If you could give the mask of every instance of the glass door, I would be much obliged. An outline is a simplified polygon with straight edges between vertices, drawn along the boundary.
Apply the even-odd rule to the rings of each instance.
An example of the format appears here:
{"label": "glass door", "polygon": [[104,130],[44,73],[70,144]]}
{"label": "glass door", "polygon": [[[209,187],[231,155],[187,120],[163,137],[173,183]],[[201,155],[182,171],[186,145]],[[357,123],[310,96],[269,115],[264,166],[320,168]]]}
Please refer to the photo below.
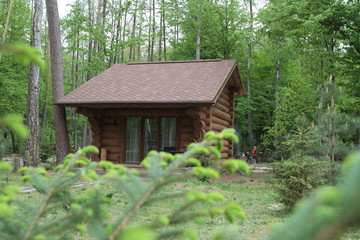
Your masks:
{"label": "glass door", "polygon": [[140,152],[141,130],[141,118],[139,117],[129,117],[127,118],[126,131],[126,163],[138,163],[140,158]]}
{"label": "glass door", "polygon": [[158,131],[157,130],[157,118],[145,118],[144,121],[144,157],[146,156],[148,152],[152,150],[156,150],[157,148]]}

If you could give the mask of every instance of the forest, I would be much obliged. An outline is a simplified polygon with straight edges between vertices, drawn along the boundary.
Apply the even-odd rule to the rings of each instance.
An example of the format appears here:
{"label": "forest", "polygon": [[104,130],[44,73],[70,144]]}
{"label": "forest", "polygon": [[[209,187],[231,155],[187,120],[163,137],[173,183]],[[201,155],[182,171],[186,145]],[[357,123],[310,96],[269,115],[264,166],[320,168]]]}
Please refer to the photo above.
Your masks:
{"label": "forest", "polygon": [[[66,94],[114,64],[132,62],[213,59],[237,59],[246,93],[236,99],[236,129],[241,142],[236,148],[239,154],[249,152],[255,145],[265,161],[286,159],[298,152],[321,159],[342,160],[347,153],[360,146],[360,35],[360,2],[356,0],[320,0],[312,1],[268,0],[186,0],[74,0],[70,5],[70,11],[60,19],[61,46],[63,77],[62,91]],[[0,0],[0,22],[1,44],[32,46],[39,49],[46,66],[39,69],[33,65],[24,65],[12,54],[0,54],[0,118],[12,114],[20,115],[25,119],[35,143],[23,140],[8,129],[1,129],[1,140],[0,157],[13,153],[24,155],[31,147],[37,154],[35,165],[54,155],[56,147],[55,131],[57,111],[53,106],[54,94],[50,70],[50,42],[55,36],[51,35],[44,0]],[[66,109],[67,125],[70,147],[72,151],[90,144],[91,132],[86,118],[76,113],[74,109]],[[39,91],[31,93],[31,88]]]}

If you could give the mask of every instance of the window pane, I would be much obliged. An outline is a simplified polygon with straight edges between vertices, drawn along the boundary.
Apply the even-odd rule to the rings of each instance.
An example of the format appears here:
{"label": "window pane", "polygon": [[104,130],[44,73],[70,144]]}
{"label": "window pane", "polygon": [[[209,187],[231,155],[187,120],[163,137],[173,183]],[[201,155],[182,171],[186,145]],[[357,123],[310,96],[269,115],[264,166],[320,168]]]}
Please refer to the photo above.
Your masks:
{"label": "window pane", "polygon": [[163,117],[161,118],[160,131],[160,150],[165,150],[167,151],[176,150],[176,117]]}
{"label": "window pane", "polygon": [[139,117],[131,117],[127,118],[127,124],[126,155],[126,162],[129,163],[135,163],[139,162],[140,147],[141,125],[141,118]]}
{"label": "window pane", "polygon": [[157,146],[157,119],[155,118],[148,118],[144,119],[144,157],[146,156],[148,152],[152,150],[156,150]]}

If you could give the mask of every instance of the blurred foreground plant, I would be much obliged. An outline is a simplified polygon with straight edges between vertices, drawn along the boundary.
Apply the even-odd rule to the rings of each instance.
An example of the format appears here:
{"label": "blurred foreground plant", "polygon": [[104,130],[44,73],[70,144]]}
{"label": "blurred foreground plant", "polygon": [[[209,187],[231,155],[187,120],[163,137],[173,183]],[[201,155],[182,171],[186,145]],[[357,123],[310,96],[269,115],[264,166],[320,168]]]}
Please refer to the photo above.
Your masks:
{"label": "blurred foreground plant", "polygon": [[[147,175],[150,181],[144,182],[140,177],[137,171],[105,161],[101,162],[92,162],[85,157],[87,153],[97,153],[98,149],[92,146],[87,147],[74,154],[69,154],[61,165],[57,165],[55,176],[49,176],[44,168],[22,168],[20,172],[25,175],[21,178],[25,181],[30,181],[35,188],[42,196],[40,200],[34,204],[22,199],[18,196],[19,187],[7,186],[0,190],[0,239],[51,239],[54,234],[61,233],[72,229],[83,232],[97,239],[172,239],[176,237],[191,239],[199,239],[196,232],[190,229],[180,229],[178,224],[207,217],[225,216],[230,222],[234,222],[237,218],[244,219],[245,213],[240,205],[233,203],[225,203],[222,208],[214,207],[215,203],[224,201],[225,197],[216,191],[208,193],[195,191],[170,192],[166,194],[159,194],[160,190],[167,186],[193,177],[204,178],[219,178],[219,172],[215,169],[202,167],[200,161],[194,157],[200,154],[209,154],[220,160],[223,139],[227,138],[238,141],[233,129],[227,129],[218,134],[209,131],[201,143],[189,145],[187,151],[183,154],[172,155],[164,152],[151,151],[142,163],[147,169]],[[100,180],[113,180],[119,191],[126,192],[131,200],[130,206],[114,221],[110,223],[106,218],[106,204],[110,203],[110,199],[101,191],[100,184],[96,184],[85,192],[64,194],[71,185],[81,179],[89,181]],[[153,203],[165,199],[173,199],[179,202],[179,207],[165,216],[159,216],[148,223],[129,227],[129,221],[137,217],[140,209]],[[232,173],[238,170],[249,174],[249,167],[245,162],[237,160],[225,160],[221,167]],[[53,215],[44,222],[44,218],[55,209],[64,206],[68,206],[67,211],[62,214]],[[175,174],[180,167],[190,163],[195,165],[191,172],[180,174]],[[198,210],[191,209],[199,203],[205,203],[209,208]],[[106,173],[100,177],[95,170],[99,166]],[[0,168],[11,170],[11,166],[2,162]],[[84,166],[76,171],[75,166]]]}

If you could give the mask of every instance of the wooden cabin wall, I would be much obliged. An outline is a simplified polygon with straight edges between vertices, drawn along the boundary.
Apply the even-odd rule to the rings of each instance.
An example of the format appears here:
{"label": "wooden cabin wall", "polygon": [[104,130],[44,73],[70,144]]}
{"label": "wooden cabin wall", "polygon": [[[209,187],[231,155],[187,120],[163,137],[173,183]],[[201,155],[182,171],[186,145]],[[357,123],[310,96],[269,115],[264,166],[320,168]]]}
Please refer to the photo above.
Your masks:
{"label": "wooden cabin wall", "polygon": [[[193,136],[195,141],[201,141],[207,131],[213,131],[218,133],[227,128],[233,128],[234,124],[233,122],[234,120],[233,92],[232,87],[226,86],[223,91],[220,95],[217,101],[214,106],[209,107],[195,108],[189,109],[186,113],[191,117],[193,128]],[[225,159],[233,157],[233,145],[231,140],[223,140],[224,147],[221,153],[221,158]]]}
{"label": "wooden cabin wall", "polygon": [[[105,119],[101,118],[96,118],[91,116],[87,116],[91,125],[92,135],[92,145],[96,146],[100,151],[104,148],[106,149],[106,160],[111,161],[115,163],[119,163],[124,162],[126,156],[122,156],[122,150],[125,146],[125,142],[126,140],[124,136],[125,132],[125,118],[116,118],[118,119],[110,118]],[[93,154],[91,158],[94,161],[99,161],[101,156]]]}
{"label": "wooden cabin wall", "polygon": [[[91,115],[84,115],[87,116],[90,124],[92,136],[92,145],[97,147],[100,151],[101,142],[100,144],[100,135],[101,131],[100,127],[101,123],[101,119],[95,117]],[[98,154],[92,154],[91,156],[91,160],[95,161],[99,161],[100,159]]]}
{"label": "wooden cabin wall", "polygon": [[178,119],[177,125],[178,137],[179,140],[177,148],[181,151],[185,151],[187,146],[195,140],[194,137],[194,129],[191,117],[187,116],[179,116]]}
{"label": "wooden cabin wall", "polygon": [[[228,128],[232,128],[234,125],[233,120],[234,116],[233,109],[234,111],[233,100],[233,92],[226,86],[213,107],[211,107],[211,130],[215,132],[220,132],[224,129]],[[225,159],[233,157],[233,145],[231,140],[223,140],[224,147],[221,153],[221,159]]]}
{"label": "wooden cabin wall", "polygon": [[116,119],[103,119],[101,127],[101,136],[100,140],[101,148],[105,148],[107,151],[107,155],[106,159],[113,162],[120,163],[125,161],[125,156],[122,156],[123,154],[122,148],[124,148],[126,139],[125,134],[126,129],[125,126],[125,118],[118,118]]}

